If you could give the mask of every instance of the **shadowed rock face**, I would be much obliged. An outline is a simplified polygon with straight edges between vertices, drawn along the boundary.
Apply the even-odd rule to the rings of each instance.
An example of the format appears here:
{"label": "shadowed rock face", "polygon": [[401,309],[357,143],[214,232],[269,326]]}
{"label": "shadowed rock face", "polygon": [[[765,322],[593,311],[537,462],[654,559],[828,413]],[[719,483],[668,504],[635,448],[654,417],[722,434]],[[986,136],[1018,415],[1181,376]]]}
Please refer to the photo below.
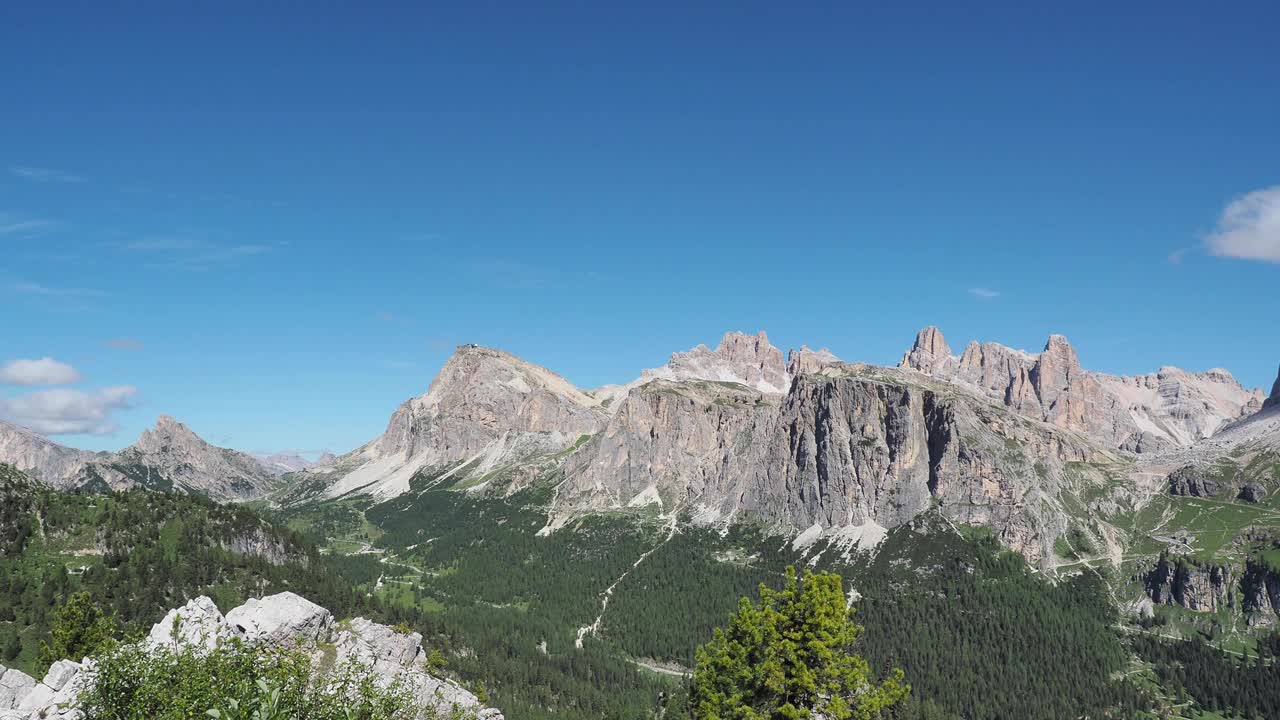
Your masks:
{"label": "shadowed rock face", "polygon": [[1268,408],[1280,405],[1280,374],[1278,374],[1277,379],[1273,385],[1270,396],[1264,403],[1264,408]]}

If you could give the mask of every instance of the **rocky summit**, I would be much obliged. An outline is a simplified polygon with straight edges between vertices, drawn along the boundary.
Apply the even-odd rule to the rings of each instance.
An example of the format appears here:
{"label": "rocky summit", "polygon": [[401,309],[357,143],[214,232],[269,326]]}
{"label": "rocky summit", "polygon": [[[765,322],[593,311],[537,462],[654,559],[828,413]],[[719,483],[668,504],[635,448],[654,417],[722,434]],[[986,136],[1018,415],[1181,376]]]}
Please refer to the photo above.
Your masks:
{"label": "rocky summit", "polygon": [[1208,437],[1230,423],[1260,411],[1264,398],[1261,389],[1247,390],[1224,369],[1190,372],[1169,366],[1147,375],[1119,376],[1083,369],[1075,348],[1061,335],[1051,335],[1040,353],[1033,354],[992,343],[972,342],[959,357],[953,355],[937,327],[922,329],[899,366],[978,391],[1018,413],[1085,434],[1118,449],[1138,453],[1188,446]]}
{"label": "rocky summit", "polygon": [[[251,600],[223,615],[210,598],[201,596],[170,612],[151,629],[141,646],[153,651],[206,653],[235,638],[257,646],[300,650],[312,654],[316,666],[337,668],[352,660],[371,670],[377,681],[389,686],[396,681],[411,694],[420,719],[450,717],[502,720],[500,711],[484,707],[475,695],[453,681],[433,676],[428,670],[420,633],[400,633],[388,627],[360,618],[338,624],[329,611],[293,593],[287,592]],[[40,682],[17,670],[0,667],[0,720],[78,720],[84,716],[77,707],[77,696],[94,682],[94,660],[62,660],[53,664]]]}

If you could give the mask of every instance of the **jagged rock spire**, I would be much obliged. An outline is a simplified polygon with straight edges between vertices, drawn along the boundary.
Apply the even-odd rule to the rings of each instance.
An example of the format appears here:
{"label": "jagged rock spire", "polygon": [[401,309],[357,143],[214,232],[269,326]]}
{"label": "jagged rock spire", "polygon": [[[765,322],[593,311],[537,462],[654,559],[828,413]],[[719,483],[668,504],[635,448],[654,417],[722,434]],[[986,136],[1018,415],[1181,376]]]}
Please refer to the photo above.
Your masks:
{"label": "jagged rock spire", "polygon": [[932,375],[942,370],[949,369],[952,363],[951,350],[940,330],[935,326],[931,325],[921,330],[917,335],[912,348],[904,356],[899,366]]}

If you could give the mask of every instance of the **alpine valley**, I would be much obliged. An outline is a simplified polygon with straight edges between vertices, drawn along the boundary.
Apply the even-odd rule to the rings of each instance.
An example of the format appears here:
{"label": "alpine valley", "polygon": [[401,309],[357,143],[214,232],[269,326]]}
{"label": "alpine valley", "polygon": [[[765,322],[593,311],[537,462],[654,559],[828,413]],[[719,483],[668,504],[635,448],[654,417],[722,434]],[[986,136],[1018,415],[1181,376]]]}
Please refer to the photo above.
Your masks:
{"label": "alpine valley", "polygon": [[[178,421],[164,416],[127,449],[110,453],[72,450],[16,425],[0,423],[0,459],[25,501],[6,503],[4,529],[33,538],[37,551],[8,558],[0,599],[1,648],[17,637],[10,662],[29,667],[44,628],[41,587],[82,588],[116,599],[127,620],[144,630],[173,608],[206,594],[224,612],[267,592],[293,591],[334,611],[409,624],[444,655],[448,676],[512,718],[659,717],[678,706],[695,650],[759,584],[778,585],[788,565],[836,570],[847,580],[873,667],[901,667],[913,689],[902,718],[1280,718],[1280,389],[1247,389],[1222,368],[1195,372],[1167,366],[1144,376],[1116,376],[1086,369],[1068,339],[1053,334],[1038,353],[974,341],[957,354],[936,327],[921,330],[896,368],[842,361],[826,350],[780,350],[761,334],[726,333],[716,347],[697,346],[623,384],[584,390],[546,369],[498,349],[460,345],[423,394],[396,408],[382,435],[340,457],[261,456],[211,446]],[[164,550],[142,574],[198,556],[203,572],[174,571],[134,605],[110,574],[131,566],[118,549],[152,532]]]}

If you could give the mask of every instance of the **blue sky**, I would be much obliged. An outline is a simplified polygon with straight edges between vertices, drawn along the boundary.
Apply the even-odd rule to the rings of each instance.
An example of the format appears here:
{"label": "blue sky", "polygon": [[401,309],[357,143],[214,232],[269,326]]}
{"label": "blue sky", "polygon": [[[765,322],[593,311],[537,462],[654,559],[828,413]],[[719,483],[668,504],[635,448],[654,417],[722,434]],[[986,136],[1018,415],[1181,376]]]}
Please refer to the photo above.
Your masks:
{"label": "blue sky", "polygon": [[715,341],[726,329],[767,330],[778,346],[828,346],[844,359],[895,363],[919,327],[937,323],[957,349],[974,337],[1038,350],[1051,331],[1068,335],[1090,368],[1133,374],[1172,364],[1196,370],[1224,365],[1249,385],[1270,385],[1280,361],[1280,121],[1274,4],[1073,4],[1034,9],[1027,4],[788,4],[747,2],[606,7],[593,3],[466,4],[465,10],[384,4],[375,12],[314,4],[305,12],[251,4],[180,15],[171,3],[13,8],[0,29],[0,308],[0,363],[51,358],[70,367],[38,366],[34,378],[59,385],[0,385],[10,418],[49,402],[76,420],[57,440],[92,449],[124,447],[161,412],[179,417],[211,441],[247,449],[348,449],[379,434],[397,403],[421,392],[458,342],[490,343],[556,370],[583,387],[627,380],[677,350]]}

